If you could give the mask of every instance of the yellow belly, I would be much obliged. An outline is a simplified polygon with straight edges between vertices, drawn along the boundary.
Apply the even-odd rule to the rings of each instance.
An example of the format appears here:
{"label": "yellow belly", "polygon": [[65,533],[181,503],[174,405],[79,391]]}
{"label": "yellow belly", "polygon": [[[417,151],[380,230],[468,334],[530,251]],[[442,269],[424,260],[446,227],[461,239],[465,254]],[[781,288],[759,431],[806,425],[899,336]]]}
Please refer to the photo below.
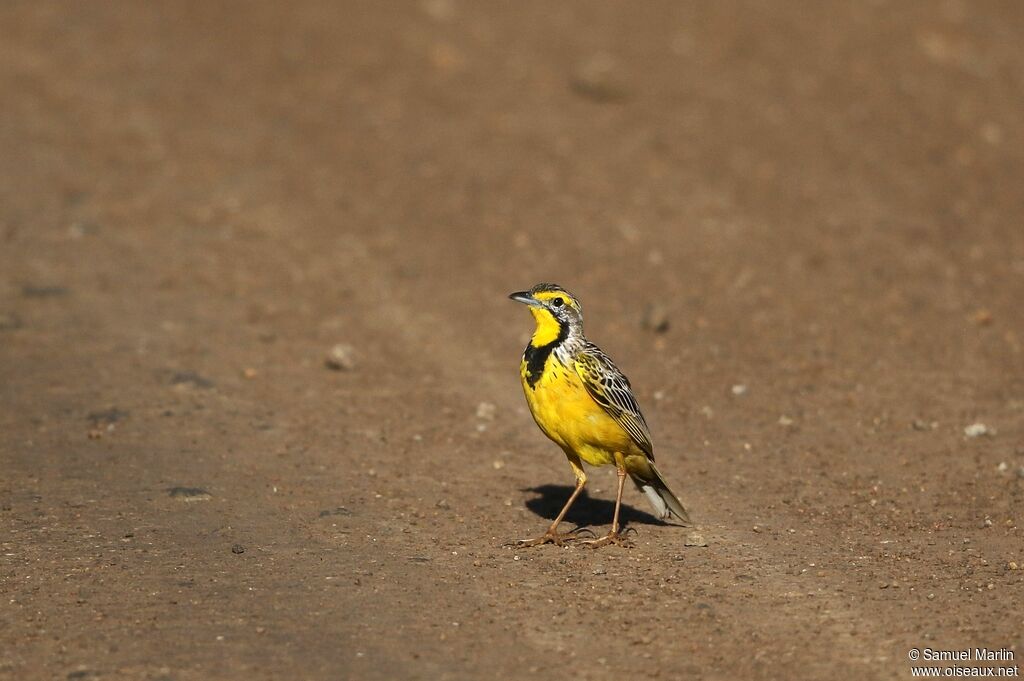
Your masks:
{"label": "yellow belly", "polygon": [[563,366],[553,354],[548,360],[540,380],[532,387],[525,381],[525,364],[523,385],[529,407],[537,424],[548,437],[569,453],[574,453],[587,463],[596,466],[613,464],[615,451],[627,456],[642,454],[625,430],[608,415],[591,397],[574,368]]}

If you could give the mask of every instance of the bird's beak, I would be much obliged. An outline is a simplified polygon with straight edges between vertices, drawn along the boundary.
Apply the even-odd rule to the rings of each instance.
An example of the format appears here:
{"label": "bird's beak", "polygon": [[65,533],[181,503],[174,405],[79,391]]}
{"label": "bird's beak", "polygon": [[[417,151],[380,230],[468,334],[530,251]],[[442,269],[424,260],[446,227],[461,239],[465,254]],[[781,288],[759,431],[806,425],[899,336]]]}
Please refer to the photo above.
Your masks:
{"label": "bird's beak", "polygon": [[538,307],[542,304],[532,296],[529,291],[511,293],[508,297],[512,300],[531,306]]}

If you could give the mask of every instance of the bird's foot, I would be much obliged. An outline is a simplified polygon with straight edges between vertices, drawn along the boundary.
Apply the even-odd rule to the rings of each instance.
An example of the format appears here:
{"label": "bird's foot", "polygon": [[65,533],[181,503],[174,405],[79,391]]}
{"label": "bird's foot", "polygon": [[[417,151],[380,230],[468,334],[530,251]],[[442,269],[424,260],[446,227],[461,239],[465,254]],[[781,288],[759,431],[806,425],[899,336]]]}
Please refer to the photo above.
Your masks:
{"label": "bird's foot", "polygon": [[591,548],[598,548],[606,545],[613,544],[621,546],[624,548],[633,548],[634,545],[626,536],[630,530],[624,531],[613,531],[602,537],[596,539],[581,541],[581,544],[585,545]]}
{"label": "bird's foot", "polygon": [[529,547],[547,544],[554,544],[558,546],[563,546],[568,542],[575,541],[580,539],[579,534],[585,532],[593,536],[595,533],[587,527],[579,527],[564,533],[549,530],[542,535],[532,539],[522,539],[508,543],[504,546],[523,547]]}

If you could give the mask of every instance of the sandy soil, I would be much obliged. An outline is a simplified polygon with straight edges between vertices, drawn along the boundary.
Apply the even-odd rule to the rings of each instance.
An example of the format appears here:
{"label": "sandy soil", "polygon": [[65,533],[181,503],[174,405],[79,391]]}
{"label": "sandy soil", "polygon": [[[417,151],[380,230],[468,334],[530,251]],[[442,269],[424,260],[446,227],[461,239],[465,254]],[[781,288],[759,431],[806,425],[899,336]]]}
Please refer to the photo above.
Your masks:
{"label": "sandy soil", "polygon": [[[7,679],[697,679],[910,678],[909,648],[1007,647],[1024,656],[1022,497],[1024,490],[1024,47],[1020,3],[479,3],[427,0],[417,3],[4,2],[0,7],[0,484],[0,677]],[[518,383],[518,361],[532,322],[505,294],[540,281],[558,281],[585,301],[589,333],[630,376],[651,426],[661,467],[690,508],[707,547],[683,546],[691,530],[656,522],[634,489],[626,497],[636,547],[507,549],[505,541],[539,533],[569,492],[572,476],[562,454],[532,425]],[[609,524],[614,473],[601,469],[570,520],[602,529]],[[335,344],[350,346],[351,367],[331,371],[323,359]],[[652,312],[670,325],[660,334],[643,325]],[[990,432],[969,438],[964,429],[979,422]]]}

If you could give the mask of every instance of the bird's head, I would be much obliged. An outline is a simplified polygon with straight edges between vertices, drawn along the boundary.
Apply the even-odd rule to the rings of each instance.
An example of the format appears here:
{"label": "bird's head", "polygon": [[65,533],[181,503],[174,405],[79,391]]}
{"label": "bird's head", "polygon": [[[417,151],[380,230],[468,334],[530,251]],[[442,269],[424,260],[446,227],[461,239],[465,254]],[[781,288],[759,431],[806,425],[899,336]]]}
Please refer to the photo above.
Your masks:
{"label": "bird's head", "polygon": [[529,290],[510,294],[509,298],[527,305],[534,317],[537,324],[531,343],[538,347],[554,341],[560,337],[564,338],[574,335],[581,335],[583,322],[582,308],[577,298],[560,286],[542,283],[535,286]]}

